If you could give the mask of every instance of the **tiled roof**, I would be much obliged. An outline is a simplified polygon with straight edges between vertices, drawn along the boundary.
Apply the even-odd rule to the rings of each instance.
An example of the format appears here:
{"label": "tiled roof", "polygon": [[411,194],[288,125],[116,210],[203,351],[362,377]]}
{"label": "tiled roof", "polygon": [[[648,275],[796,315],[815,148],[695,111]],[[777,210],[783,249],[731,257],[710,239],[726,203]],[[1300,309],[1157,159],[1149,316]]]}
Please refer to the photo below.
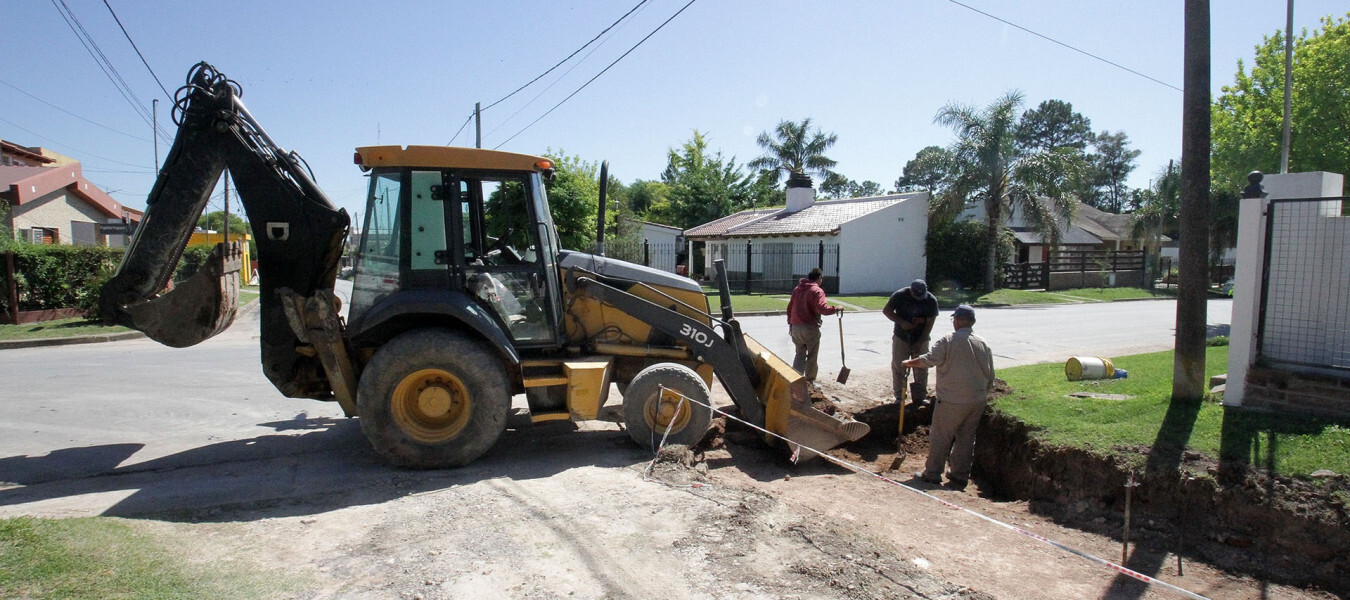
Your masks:
{"label": "tiled roof", "polygon": [[1082,227],[1103,240],[1127,241],[1132,239],[1130,232],[1132,218],[1130,214],[1116,214],[1103,211],[1086,204],[1078,203],[1078,217],[1075,221],[1075,225]]}
{"label": "tiled roof", "polygon": [[[1097,245],[1103,242],[1100,238],[1077,226],[1073,226],[1062,232],[1060,241],[1061,245]],[[1044,237],[1041,233],[1024,228],[1013,228],[1012,232],[1018,241],[1024,244],[1038,245],[1046,243]]]}
{"label": "tiled roof", "polygon": [[21,205],[63,188],[84,200],[109,217],[120,219],[128,213],[133,221],[138,221],[142,212],[122,206],[106,193],[83,178],[79,163],[53,167],[0,166],[0,191],[4,191],[12,202]]}
{"label": "tiled roof", "polygon": [[874,197],[816,201],[811,206],[793,213],[785,213],[782,208],[763,209],[744,211],[690,229],[685,232],[687,238],[749,237],[789,235],[812,235],[837,233],[841,225],[883,209],[920,196],[925,196],[927,191]]}

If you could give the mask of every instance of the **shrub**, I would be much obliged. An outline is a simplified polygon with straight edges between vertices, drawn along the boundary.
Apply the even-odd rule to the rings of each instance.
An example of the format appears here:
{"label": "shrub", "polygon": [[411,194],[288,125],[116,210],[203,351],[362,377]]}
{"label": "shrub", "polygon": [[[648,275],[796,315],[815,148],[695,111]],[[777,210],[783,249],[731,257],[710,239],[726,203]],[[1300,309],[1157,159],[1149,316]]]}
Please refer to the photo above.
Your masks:
{"label": "shrub", "polygon": [[[979,288],[983,284],[984,268],[987,258],[987,224],[975,221],[937,223],[929,229],[926,242],[927,264],[926,279],[931,287],[953,289]],[[1002,265],[1013,254],[1014,242],[1011,232],[1005,230],[1001,236],[996,260]],[[1002,285],[1002,269],[995,269],[996,284]]]}
{"label": "shrub", "polygon": [[[7,250],[13,253],[15,269],[14,280],[18,284],[18,310],[42,310],[96,306],[100,285],[108,277],[123,254],[123,249],[97,246],[47,245],[16,243]],[[0,268],[0,309],[10,311],[8,290],[7,269]]]}

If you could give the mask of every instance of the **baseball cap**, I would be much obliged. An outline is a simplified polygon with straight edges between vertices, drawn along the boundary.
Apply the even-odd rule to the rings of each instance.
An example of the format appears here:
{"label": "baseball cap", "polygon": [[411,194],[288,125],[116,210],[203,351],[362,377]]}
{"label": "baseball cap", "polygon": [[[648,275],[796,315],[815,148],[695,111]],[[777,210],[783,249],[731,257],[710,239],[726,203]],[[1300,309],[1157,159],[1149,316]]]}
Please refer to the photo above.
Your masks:
{"label": "baseball cap", "polygon": [[975,320],[975,312],[971,306],[963,304],[958,306],[954,311],[952,316],[961,318]]}
{"label": "baseball cap", "polygon": [[909,286],[911,293],[916,296],[922,296],[928,293],[928,289],[926,283],[923,279],[915,279]]}

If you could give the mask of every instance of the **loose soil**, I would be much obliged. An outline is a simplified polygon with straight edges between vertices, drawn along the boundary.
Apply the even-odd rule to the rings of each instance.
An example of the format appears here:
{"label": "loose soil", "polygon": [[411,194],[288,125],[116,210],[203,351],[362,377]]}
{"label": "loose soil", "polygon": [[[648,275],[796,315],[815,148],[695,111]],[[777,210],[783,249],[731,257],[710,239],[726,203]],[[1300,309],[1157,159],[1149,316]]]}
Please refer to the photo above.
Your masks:
{"label": "loose soil", "polygon": [[[599,422],[526,424],[519,417],[489,455],[461,470],[389,472],[339,493],[305,494],[301,479],[293,496],[273,501],[137,516],[146,528],[180,540],[184,561],[271,573],[281,591],[271,597],[315,599],[564,598],[723,598],[1144,599],[1181,597],[1174,592],[1120,575],[1110,568],[979,517],[975,513],[1119,564],[1126,475],[1109,460],[1041,446],[1016,424],[991,414],[982,428],[975,477],[964,491],[925,483],[912,477],[926,459],[928,410],[906,413],[905,435],[897,437],[899,413],[889,397],[889,373],[854,372],[847,386],[824,382],[817,403],[871,424],[871,435],[828,453],[856,471],[820,458],[797,466],[738,423],[719,418],[708,436],[692,448],[668,447],[655,457],[637,447],[619,427],[613,399]],[[1219,486],[1196,457],[1186,457],[1189,480],[1144,473],[1132,496],[1131,542],[1125,566],[1208,598],[1328,599],[1347,594],[1344,538],[1347,529],[1344,510],[1311,486],[1252,476],[1236,487]]]}

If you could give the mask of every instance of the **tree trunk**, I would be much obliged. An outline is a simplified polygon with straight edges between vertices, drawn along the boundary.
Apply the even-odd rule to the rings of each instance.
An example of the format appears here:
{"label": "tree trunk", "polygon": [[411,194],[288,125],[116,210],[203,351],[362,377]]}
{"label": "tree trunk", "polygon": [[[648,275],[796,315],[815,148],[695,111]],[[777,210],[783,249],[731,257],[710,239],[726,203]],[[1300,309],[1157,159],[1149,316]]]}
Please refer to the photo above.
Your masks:
{"label": "tree trunk", "polygon": [[1198,401],[1205,395],[1206,308],[1208,281],[1208,246],[1210,147],[1210,13],[1208,0],[1185,0],[1185,27],[1182,163],[1182,192],[1180,209],[1179,273],[1172,401]]}
{"label": "tree trunk", "polygon": [[985,293],[995,292],[995,274],[997,255],[997,248],[1001,226],[1001,202],[986,200],[987,225],[988,224],[986,235],[987,243],[986,265],[983,284]]}

